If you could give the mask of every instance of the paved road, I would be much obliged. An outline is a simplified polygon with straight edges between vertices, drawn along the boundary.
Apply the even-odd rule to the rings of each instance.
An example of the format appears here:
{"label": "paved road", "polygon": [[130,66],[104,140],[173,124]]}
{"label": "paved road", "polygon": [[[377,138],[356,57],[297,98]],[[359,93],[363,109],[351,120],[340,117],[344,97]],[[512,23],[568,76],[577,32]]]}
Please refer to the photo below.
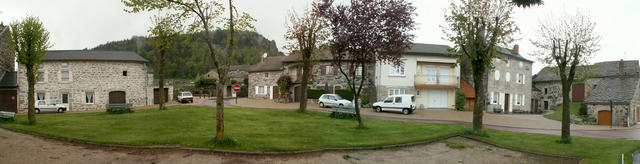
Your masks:
{"label": "paved road", "polygon": [[[540,115],[520,114],[488,114],[484,116],[484,127],[492,129],[519,132],[537,133],[542,134],[561,135],[560,129],[561,125],[560,121],[546,119]],[[405,115],[385,112],[377,113],[366,109],[361,111],[364,117],[387,120],[413,122],[471,125],[471,122],[465,120],[471,120],[472,116],[471,112],[448,111],[444,110],[436,111],[420,110],[410,115]],[[640,125],[631,128],[621,127],[614,127],[595,125],[571,125],[571,132],[572,136],[577,136],[602,138],[626,139],[631,140],[640,140]],[[226,101],[225,106],[279,109],[293,110],[298,108],[297,103],[276,103],[270,100],[251,99],[241,98],[238,103]],[[309,110],[326,112],[327,108],[320,108],[315,104],[309,104]]]}

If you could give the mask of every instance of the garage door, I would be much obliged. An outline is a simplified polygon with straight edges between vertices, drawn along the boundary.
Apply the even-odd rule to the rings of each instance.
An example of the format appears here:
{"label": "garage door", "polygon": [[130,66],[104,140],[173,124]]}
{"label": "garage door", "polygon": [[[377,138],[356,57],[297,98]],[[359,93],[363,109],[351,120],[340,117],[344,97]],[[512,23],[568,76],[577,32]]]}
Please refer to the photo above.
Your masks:
{"label": "garage door", "polygon": [[0,111],[17,112],[17,91],[15,90],[0,90]]}
{"label": "garage door", "polygon": [[433,89],[429,89],[428,92],[428,99],[427,108],[447,108],[447,102],[448,94],[447,90],[441,90]]}
{"label": "garage door", "polygon": [[113,92],[109,92],[109,104],[122,104],[126,103],[126,95],[124,91],[111,91]]}
{"label": "garage door", "polygon": [[601,125],[611,125],[611,112],[609,111],[599,111],[598,114],[598,124]]}

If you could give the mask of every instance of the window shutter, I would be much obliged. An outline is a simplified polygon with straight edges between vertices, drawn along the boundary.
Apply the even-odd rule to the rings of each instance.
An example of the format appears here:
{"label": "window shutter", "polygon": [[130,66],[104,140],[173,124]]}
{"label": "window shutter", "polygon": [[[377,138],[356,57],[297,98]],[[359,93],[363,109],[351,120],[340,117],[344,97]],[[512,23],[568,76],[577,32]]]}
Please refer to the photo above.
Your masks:
{"label": "window shutter", "polygon": [[259,91],[259,86],[255,86],[255,90],[253,91],[255,91],[255,95],[258,95]]}
{"label": "window shutter", "polygon": [[327,74],[326,70],[326,66],[322,65],[321,67],[320,65],[321,73],[322,75],[326,75]]}
{"label": "window shutter", "polygon": [[521,97],[522,101],[521,103],[523,107],[524,105],[525,107],[525,101],[526,103],[525,99],[525,95],[521,95],[522,99]]}
{"label": "window shutter", "polygon": [[526,82],[526,78],[524,74],[522,74],[523,80],[522,79],[522,84],[525,84]]}

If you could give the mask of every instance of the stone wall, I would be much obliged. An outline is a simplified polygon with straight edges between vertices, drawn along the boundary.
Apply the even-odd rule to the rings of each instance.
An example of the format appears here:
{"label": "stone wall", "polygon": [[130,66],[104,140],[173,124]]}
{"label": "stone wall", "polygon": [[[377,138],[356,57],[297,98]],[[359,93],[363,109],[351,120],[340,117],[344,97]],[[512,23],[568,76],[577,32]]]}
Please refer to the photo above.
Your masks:
{"label": "stone wall", "polygon": [[[273,86],[277,86],[277,82],[278,78],[282,75],[282,71],[267,71],[265,72],[250,72],[249,75],[249,83],[248,90],[249,88],[248,97],[251,98],[256,98],[269,99],[271,96],[272,92],[272,88]],[[267,86],[268,88],[266,93],[264,94],[255,94],[257,93],[257,89],[255,89],[260,87],[258,86]],[[268,77],[265,77],[265,74],[268,74]]]}
{"label": "stone wall", "polygon": [[[498,92],[500,95],[498,104],[491,104],[487,105],[488,112],[492,109],[499,109],[503,111],[514,112],[531,112],[530,104],[532,96],[531,92],[532,90],[532,75],[531,71],[532,63],[524,60],[508,57],[505,56],[504,60],[494,60],[493,64],[495,69],[488,72],[487,92],[486,94],[489,102],[491,102],[493,92]],[[516,96],[524,95],[523,104],[519,105],[516,104]],[[524,83],[517,83],[518,74],[524,74]],[[509,109],[505,109],[505,101],[509,101]],[[506,94],[509,94],[509,100],[505,100]],[[497,79],[496,76],[500,76]]]}
{"label": "stone wall", "polygon": [[[538,95],[534,95],[539,101],[539,109],[543,111],[546,110],[551,110],[555,107],[561,104],[562,104],[562,87],[560,82],[541,82],[533,84],[536,88],[540,89],[540,91]],[[548,103],[548,109],[544,109],[544,102],[547,101]],[[545,91],[546,88],[546,93]]]}
{"label": "stone wall", "polygon": [[[41,64],[40,72],[44,72],[44,82],[39,82],[35,84],[35,90],[34,94],[41,93],[45,93],[45,100],[52,103],[62,103],[62,94],[65,93],[69,95],[68,101],[69,111],[104,109],[109,100],[109,92],[116,91],[124,91],[126,95],[126,102],[131,103],[135,106],[153,105],[153,75],[148,73],[144,68],[144,64],[137,62],[94,61],[65,61],[69,66],[63,66],[61,61],[46,61]],[[18,72],[18,82],[20,87],[19,96],[19,110],[25,111],[27,108],[27,88],[26,69],[21,65]],[[61,82],[61,71],[69,71],[69,82]],[[86,95],[88,93],[94,92],[94,103],[86,103]],[[127,76],[123,76],[123,71],[127,71]]]}
{"label": "stone wall", "polygon": [[4,71],[13,72],[15,69],[15,58],[13,54],[10,53],[13,51],[11,46],[9,42],[9,38],[10,32],[8,26],[4,26],[0,25],[0,74]]}
{"label": "stone wall", "polygon": [[[621,104],[619,105],[614,105],[613,111],[614,112],[610,114],[613,116],[612,123],[613,121],[613,126],[627,126],[628,122],[630,126],[637,125],[636,121],[628,119],[629,115],[630,117],[629,105],[625,104]],[[590,121],[594,124],[598,124],[598,111],[610,111],[610,107],[609,105],[593,104],[589,104],[591,105],[587,105],[588,109],[588,113]]]}
{"label": "stone wall", "polygon": [[[336,67],[332,66],[332,62],[326,61],[322,61],[313,64],[315,64],[312,68],[312,78],[309,84],[308,83],[308,88],[315,89],[324,89],[325,85],[329,87],[331,92],[337,89],[348,89],[348,84],[347,80],[341,72]],[[283,73],[288,75],[292,77],[292,80],[296,80],[298,66],[297,68],[297,63],[285,63]],[[369,75],[373,75],[375,65],[371,64],[365,69],[365,73],[369,73]],[[365,91],[368,92],[367,88],[370,82],[365,79],[363,86],[363,92],[360,94],[365,94]],[[300,84],[296,84],[288,89],[293,99],[293,94],[296,86],[300,86]],[[344,72],[349,70],[347,66],[342,66]],[[331,67],[333,72],[327,72],[327,67]],[[360,78],[357,79],[359,83]],[[371,78],[370,76],[366,78]],[[368,95],[373,95],[372,93]]]}

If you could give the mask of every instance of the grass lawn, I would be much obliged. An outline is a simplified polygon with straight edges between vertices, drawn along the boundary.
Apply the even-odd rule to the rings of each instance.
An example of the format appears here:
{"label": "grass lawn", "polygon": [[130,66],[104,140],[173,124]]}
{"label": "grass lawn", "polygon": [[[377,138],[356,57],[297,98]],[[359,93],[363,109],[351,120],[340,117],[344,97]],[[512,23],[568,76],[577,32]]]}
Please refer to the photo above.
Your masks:
{"label": "grass lawn", "polygon": [[[552,113],[544,115],[545,118],[547,118],[560,121],[562,120],[562,117],[563,109],[561,104],[553,109],[555,111]],[[570,113],[573,114],[578,114],[581,103],[579,102],[571,102],[570,107]]]}
{"label": "grass lawn", "polygon": [[[300,113],[293,111],[263,109],[229,108],[225,112],[225,135],[229,136],[236,140],[238,145],[231,147],[220,147],[224,149],[255,151],[289,151],[336,147],[373,146],[423,141],[454,134],[460,134],[469,127],[461,125],[434,124],[401,122],[371,119],[364,119],[367,129],[354,129],[358,122],[351,120],[330,119],[327,113],[314,112]],[[85,113],[71,114],[45,114],[37,115],[38,123],[34,125],[26,124],[27,120],[25,115],[19,115],[16,122],[6,122],[0,121],[0,126],[30,131],[64,138],[114,144],[137,145],[153,145],[176,144],[189,147],[200,147],[211,148],[210,141],[215,133],[215,108],[190,106],[173,106],[161,112],[156,109],[140,110],[127,114]],[[560,136],[488,130],[489,137],[478,137],[481,139],[498,144],[522,149],[553,154],[582,157],[586,158],[585,163],[619,163],[620,153],[625,153],[627,163],[631,163],[630,157],[633,150],[640,149],[640,141],[573,137],[573,144],[568,145],[554,143]]]}

